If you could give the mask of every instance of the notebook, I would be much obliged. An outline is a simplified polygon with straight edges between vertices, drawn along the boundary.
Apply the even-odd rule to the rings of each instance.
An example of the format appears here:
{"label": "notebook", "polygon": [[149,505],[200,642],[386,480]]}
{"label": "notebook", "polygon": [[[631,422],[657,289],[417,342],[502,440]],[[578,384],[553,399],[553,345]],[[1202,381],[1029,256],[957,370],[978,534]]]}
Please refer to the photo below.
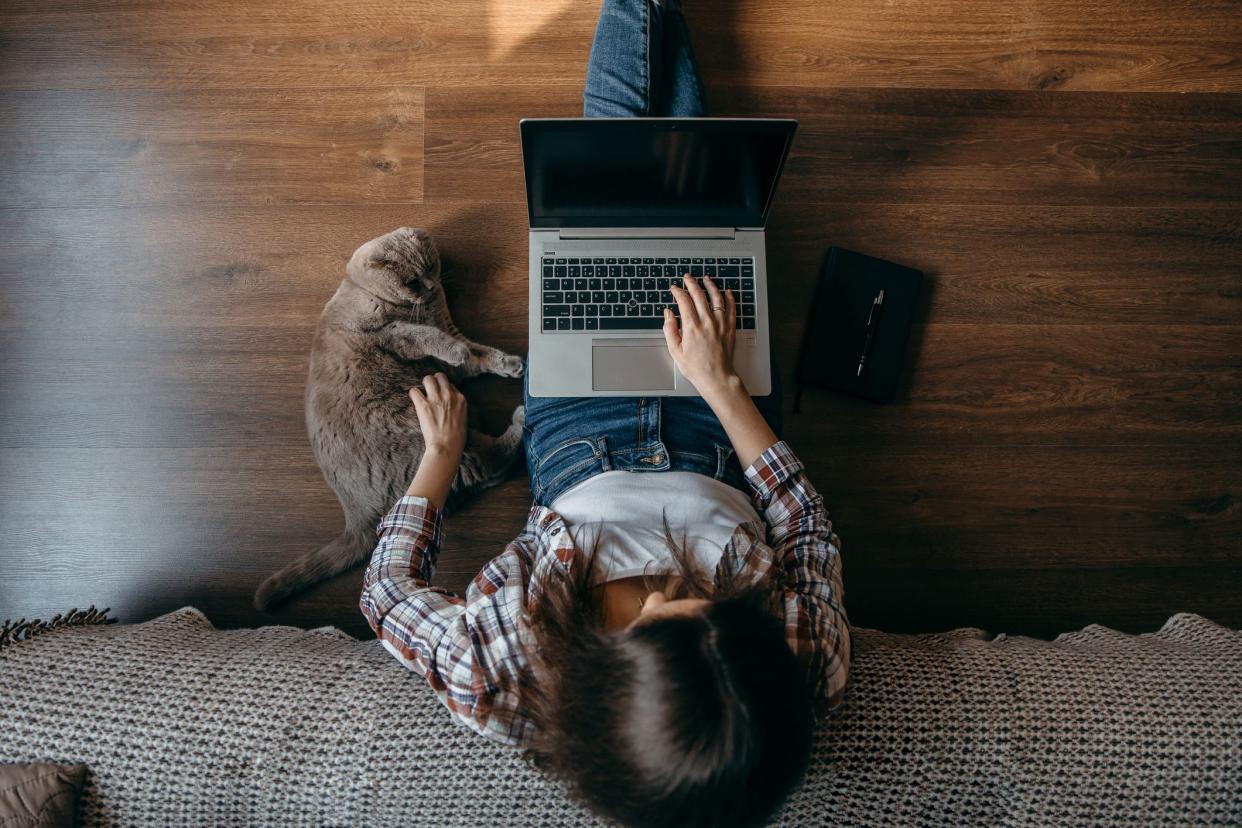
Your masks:
{"label": "notebook", "polygon": [[918,270],[834,246],[826,255],[795,372],[796,393],[795,410],[799,408],[802,387],[810,385],[843,392],[877,402],[890,402],[895,397],[923,277]]}

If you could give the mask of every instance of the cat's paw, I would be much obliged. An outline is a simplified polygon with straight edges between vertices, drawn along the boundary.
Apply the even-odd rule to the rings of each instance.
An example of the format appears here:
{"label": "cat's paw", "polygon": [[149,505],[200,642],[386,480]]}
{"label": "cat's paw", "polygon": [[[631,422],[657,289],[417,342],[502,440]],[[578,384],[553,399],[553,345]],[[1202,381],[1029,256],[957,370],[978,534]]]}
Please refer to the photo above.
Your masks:
{"label": "cat's paw", "polygon": [[520,405],[515,408],[510,424],[503,434],[499,437],[499,443],[512,453],[518,452],[524,438],[525,407]]}
{"label": "cat's paw", "polygon": [[503,377],[520,378],[524,372],[524,362],[523,358],[518,356],[505,354],[498,357],[496,361],[496,365],[494,373]]}

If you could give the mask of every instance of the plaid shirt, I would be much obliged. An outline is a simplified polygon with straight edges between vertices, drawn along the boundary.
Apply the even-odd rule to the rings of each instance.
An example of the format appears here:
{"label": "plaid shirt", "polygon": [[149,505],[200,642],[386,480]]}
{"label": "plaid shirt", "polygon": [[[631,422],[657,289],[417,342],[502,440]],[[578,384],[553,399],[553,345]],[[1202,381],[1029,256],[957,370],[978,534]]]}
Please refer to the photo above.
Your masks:
{"label": "plaid shirt", "polygon": [[[534,727],[522,712],[515,689],[518,676],[528,663],[525,651],[530,642],[523,612],[537,604],[542,585],[553,570],[568,572],[575,562],[575,548],[564,520],[552,510],[535,505],[521,534],[479,572],[463,597],[431,584],[441,543],[441,513],[424,498],[403,496],[378,526],[379,542],[364,576],[360,607],[383,645],[408,668],[422,674],[456,719],[471,729],[502,744],[523,745]],[[766,522],[738,525],[718,564],[752,579],[783,578],[787,642],[807,671],[814,697],[829,704],[839,703],[845,687],[850,657],[850,633],[843,604],[839,544],[819,495],[808,480],[801,463],[783,441],[771,446],[746,472],[756,507]]]}

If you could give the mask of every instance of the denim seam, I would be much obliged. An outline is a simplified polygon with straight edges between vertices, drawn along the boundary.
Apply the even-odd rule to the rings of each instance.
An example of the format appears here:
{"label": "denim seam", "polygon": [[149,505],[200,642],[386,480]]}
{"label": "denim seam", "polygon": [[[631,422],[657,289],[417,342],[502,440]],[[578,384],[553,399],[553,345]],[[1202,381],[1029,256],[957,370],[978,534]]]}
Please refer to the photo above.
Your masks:
{"label": "denim seam", "polygon": [[570,475],[577,473],[588,467],[598,460],[598,457],[592,457],[578,463],[570,468],[565,470],[559,474],[551,481],[546,484],[540,482],[539,487],[539,496],[541,500],[549,490],[553,489],[563,480]]}
{"label": "denim seam", "polygon": [[[534,470],[540,498],[566,476],[576,472],[599,460],[601,456],[601,450],[598,441],[602,438],[594,438],[576,437],[562,442],[550,450],[544,453],[537,462]],[[553,455],[570,446],[581,443],[589,445],[592,451],[592,456],[577,463],[557,475],[550,481],[545,484],[539,477],[539,471]]]}
{"label": "denim seam", "polygon": [[714,457],[708,454],[688,451],[669,451],[670,458],[685,459],[691,459],[704,461],[708,463],[715,463],[719,465],[719,456]]}
{"label": "denim seam", "polygon": [[546,460],[558,452],[576,443],[584,443],[589,444],[598,457],[599,449],[598,444],[599,436],[591,437],[580,437],[568,438],[557,444],[547,451],[543,452],[537,464],[537,468],[541,467],[545,464]]}
{"label": "denim seam", "polygon": [[645,62],[644,63],[644,76],[642,85],[643,91],[643,116],[651,116],[651,100],[652,96],[650,83],[651,73],[650,67],[651,57],[650,21],[651,10],[650,6],[651,0],[643,0],[643,33]]}
{"label": "denim seam", "polygon": [[[681,38],[686,50],[686,56],[691,66],[697,66],[688,30],[683,14],[677,13],[676,21],[681,33]],[[694,78],[697,101],[701,116],[707,116],[705,96],[701,74],[695,70],[693,74]]]}
{"label": "denim seam", "polygon": [[654,449],[661,450],[665,450],[663,442],[658,442],[651,444],[642,444],[619,449],[614,449],[609,451],[609,456],[622,456],[627,457],[631,455],[641,455],[648,454]]}

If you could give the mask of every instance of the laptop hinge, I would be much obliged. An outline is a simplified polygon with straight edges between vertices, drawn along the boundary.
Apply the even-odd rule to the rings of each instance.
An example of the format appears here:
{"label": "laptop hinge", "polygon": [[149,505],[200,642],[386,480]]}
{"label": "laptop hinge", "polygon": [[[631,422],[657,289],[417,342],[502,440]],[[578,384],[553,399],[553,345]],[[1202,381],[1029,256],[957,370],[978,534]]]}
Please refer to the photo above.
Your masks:
{"label": "laptop hinge", "polygon": [[736,232],[734,228],[713,228],[697,227],[695,228],[563,228],[558,231],[559,238],[563,240],[578,239],[621,239],[642,238],[665,239],[734,239]]}

